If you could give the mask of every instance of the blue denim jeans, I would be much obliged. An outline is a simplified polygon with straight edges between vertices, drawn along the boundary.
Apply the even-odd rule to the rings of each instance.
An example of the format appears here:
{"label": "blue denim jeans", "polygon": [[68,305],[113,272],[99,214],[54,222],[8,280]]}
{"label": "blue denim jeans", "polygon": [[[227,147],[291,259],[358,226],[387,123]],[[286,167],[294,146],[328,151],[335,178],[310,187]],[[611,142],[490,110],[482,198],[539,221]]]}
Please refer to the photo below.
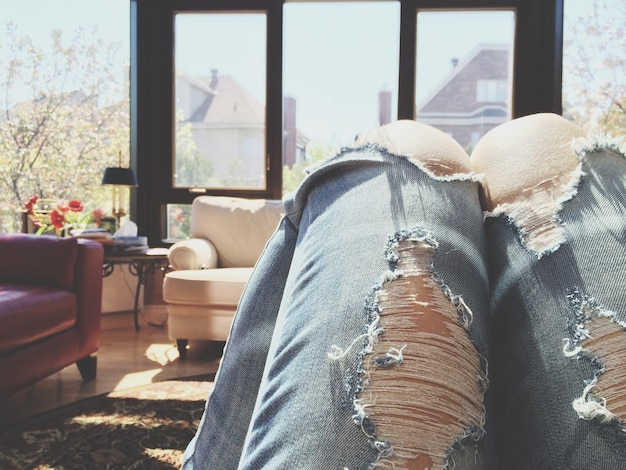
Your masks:
{"label": "blue denim jeans", "polygon": [[[286,214],[258,262],[240,302],[201,424],[184,457],[183,469],[450,469],[593,469],[626,468],[626,436],[620,422],[623,376],[605,381],[612,369],[602,361],[605,350],[589,338],[595,330],[622,341],[626,307],[623,283],[626,255],[623,217],[626,161],[617,149],[590,143],[579,152],[583,168],[556,221],[565,227],[559,242],[537,251],[526,235],[534,230],[499,206],[482,211],[490,194],[469,162],[461,171],[450,164],[434,166],[423,153],[464,151],[449,144],[413,143],[426,152],[403,152],[375,141],[346,149],[310,172],[296,192],[284,198]],[[624,345],[606,353],[615,361],[626,358]],[[605,404],[602,393],[619,397]]]}
{"label": "blue denim jeans", "polygon": [[623,153],[609,143],[587,140],[578,149],[580,168],[570,199],[562,203],[555,223],[562,232],[557,243],[542,253],[529,249],[515,223],[505,215],[487,218],[485,224],[489,255],[488,269],[491,282],[491,356],[489,371],[494,400],[491,421],[502,469],[608,469],[626,468],[626,436],[623,420],[626,416],[626,338],[624,334],[626,322],[626,160]]}

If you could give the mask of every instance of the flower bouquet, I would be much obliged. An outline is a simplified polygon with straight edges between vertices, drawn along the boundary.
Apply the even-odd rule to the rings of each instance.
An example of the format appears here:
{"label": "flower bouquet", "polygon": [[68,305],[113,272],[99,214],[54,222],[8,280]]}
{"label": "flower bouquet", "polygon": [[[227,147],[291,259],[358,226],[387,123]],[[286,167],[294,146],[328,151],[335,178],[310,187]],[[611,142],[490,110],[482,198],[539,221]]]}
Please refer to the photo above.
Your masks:
{"label": "flower bouquet", "polygon": [[80,200],[65,200],[41,199],[36,195],[31,197],[25,205],[26,213],[36,229],[36,234],[40,235],[44,233],[54,231],[56,235],[61,236],[68,234],[71,229],[87,227],[90,223],[98,226],[100,221],[103,217],[103,213],[101,209],[94,210],[89,213],[83,213],[84,206]]}

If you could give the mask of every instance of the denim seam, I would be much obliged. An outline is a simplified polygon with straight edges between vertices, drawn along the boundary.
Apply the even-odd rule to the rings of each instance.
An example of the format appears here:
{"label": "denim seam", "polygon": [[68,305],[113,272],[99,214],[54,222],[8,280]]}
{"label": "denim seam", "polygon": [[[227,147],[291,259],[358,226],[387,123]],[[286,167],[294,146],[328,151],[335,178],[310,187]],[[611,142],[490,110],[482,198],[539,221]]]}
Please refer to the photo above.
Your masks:
{"label": "denim seam", "polygon": [[482,179],[481,175],[474,173],[456,173],[444,176],[438,176],[429,171],[419,160],[413,158],[409,155],[392,153],[386,148],[376,144],[366,144],[361,146],[343,147],[333,156],[305,169],[305,178],[296,191],[287,195],[284,199],[285,214],[298,228],[302,211],[307,199],[308,195],[318,182],[340,166],[345,166],[384,163],[384,158],[399,159],[405,160],[419,169],[426,175],[434,180],[446,182],[457,181],[471,181],[478,182]]}
{"label": "denim seam", "polygon": [[377,153],[383,156],[401,158],[406,160],[418,168],[434,180],[447,182],[456,181],[464,181],[481,182],[483,178],[482,174],[471,172],[454,173],[443,176],[436,175],[429,170],[419,159],[414,158],[409,154],[403,154],[392,152],[387,148],[381,145],[373,143],[369,143],[359,146],[349,147],[345,147],[339,150],[336,157],[341,157],[346,154],[357,152]]}

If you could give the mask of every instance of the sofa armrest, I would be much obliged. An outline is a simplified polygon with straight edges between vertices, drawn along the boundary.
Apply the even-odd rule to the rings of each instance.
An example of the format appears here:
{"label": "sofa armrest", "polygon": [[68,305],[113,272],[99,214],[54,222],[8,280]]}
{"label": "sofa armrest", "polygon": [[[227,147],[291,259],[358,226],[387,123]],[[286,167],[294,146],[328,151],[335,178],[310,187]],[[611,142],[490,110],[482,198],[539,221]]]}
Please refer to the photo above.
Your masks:
{"label": "sofa armrest", "polygon": [[77,297],[77,306],[78,312],[77,325],[80,337],[80,356],[85,356],[98,350],[99,346],[100,336],[102,305],[103,273],[103,246],[99,243],[84,239],[78,239],[78,250],[75,268],[75,276],[74,291]]}
{"label": "sofa armrest", "polygon": [[176,270],[207,269],[216,268],[218,265],[218,256],[215,246],[208,239],[195,238],[178,242],[171,246],[168,254],[169,264]]}
{"label": "sofa armrest", "polygon": [[72,290],[75,283],[75,265],[77,254],[77,241],[72,238],[61,238],[50,236],[40,236],[32,234],[10,234],[0,234],[0,280],[5,282],[22,283],[32,285],[43,285],[66,290]]}

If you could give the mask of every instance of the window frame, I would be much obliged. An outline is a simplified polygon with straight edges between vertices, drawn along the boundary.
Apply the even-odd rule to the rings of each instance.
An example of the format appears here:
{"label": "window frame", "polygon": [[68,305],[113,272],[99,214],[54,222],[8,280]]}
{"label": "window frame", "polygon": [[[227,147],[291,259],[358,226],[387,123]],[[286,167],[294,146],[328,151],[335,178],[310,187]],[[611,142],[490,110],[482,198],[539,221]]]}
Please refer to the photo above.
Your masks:
{"label": "window frame", "polygon": [[[131,164],[136,165],[139,183],[135,202],[131,200],[131,212],[141,232],[147,234],[150,246],[163,246],[169,242],[160,235],[165,232],[167,220],[166,204],[191,204],[194,198],[201,194],[255,198],[280,198],[282,182],[282,83],[281,79],[282,28],[276,26],[282,23],[282,3],[275,1],[241,0],[234,1],[222,0],[165,0],[157,2],[149,0],[131,0]],[[176,13],[237,12],[264,12],[267,16],[267,38],[266,98],[265,115],[266,189],[208,189],[202,193],[186,188],[177,188],[173,186],[174,124],[174,26]]]}
{"label": "window frame", "polygon": [[[140,233],[147,235],[150,246],[166,246],[170,241],[162,239],[167,219],[166,204],[189,204],[200,194],[172,186],[174,70],[173,64],[174,14],[180,12],[242,11],[267,12],[266,143],[268,166],[265,190],[211,189],[202,194],[278,199],[282,197],[282,58],[283,0],[131,0],[131,164],[137,171],[139,186],[130,201],[131,216],[137,223]],[[514,118],[540,112],[562,113],[561,90],[563,34],[563,0],[387,0],[400,2],[400,33],[397,119],[415,119],[415,102],[417,15],[418,11],[475,10],[514,10],[516,21],[513,72],[513,91],[512,114]]]}

